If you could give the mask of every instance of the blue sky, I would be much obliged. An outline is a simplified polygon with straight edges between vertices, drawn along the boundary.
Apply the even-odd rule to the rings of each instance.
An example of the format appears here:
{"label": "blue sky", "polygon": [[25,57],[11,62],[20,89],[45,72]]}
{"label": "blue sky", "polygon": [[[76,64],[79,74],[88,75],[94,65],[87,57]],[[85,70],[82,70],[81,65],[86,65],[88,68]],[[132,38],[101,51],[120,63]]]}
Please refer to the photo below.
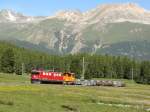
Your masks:
{"label": "blue sky", "polygon": [[77,9],[82,11],[86,11],[95,7],[100,4],[113,3],[128,3],[130,2],[135,3],[145,8],[146,9],[150,10],[150,0],[0,0],[0,9],[9,9],[26,14],[27,15],[36,16],[40,16],[53,15],[56,11],[61,10],[75,10]]}

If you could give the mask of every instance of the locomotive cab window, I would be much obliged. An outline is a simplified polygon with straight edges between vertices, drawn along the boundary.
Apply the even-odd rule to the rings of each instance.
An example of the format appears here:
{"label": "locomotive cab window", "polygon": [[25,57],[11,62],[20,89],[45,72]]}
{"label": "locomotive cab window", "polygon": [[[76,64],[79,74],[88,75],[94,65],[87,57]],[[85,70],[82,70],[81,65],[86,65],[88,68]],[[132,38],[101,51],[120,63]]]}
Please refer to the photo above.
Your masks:
{"label": "locomotive cab window", "polygon": [[40,73],[41,72],[33,71],[32,70],[31,75],[39,75]]}
{"label": "locomotive cab window", "polygon": [[74,75],[70,73],[64,73],[63,76],[70,77],[72,77]]}
{"label": "locomotive cab window", "polygon": [[68,77],[71,77],[71,74],[68,74]]}

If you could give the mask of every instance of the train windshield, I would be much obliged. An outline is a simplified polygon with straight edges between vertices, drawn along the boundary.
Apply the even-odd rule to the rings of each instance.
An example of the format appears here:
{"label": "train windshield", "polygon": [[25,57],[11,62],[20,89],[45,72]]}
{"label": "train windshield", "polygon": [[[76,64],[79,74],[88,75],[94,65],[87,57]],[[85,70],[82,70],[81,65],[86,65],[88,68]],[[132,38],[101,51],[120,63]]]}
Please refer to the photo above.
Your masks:
{"label": "train windshield", "polygon": [[41,73],[37,71],[33,71],[32,70],[31,75],[39,75]]}

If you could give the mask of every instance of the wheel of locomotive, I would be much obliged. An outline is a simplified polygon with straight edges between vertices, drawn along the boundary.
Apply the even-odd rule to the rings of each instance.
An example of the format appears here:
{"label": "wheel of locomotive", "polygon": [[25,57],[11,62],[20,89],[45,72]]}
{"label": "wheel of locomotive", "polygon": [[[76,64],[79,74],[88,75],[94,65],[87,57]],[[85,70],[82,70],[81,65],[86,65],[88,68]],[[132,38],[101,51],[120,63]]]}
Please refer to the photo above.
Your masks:
{"label": "wheel of locomotive", "polygon": [[67,85],[67,81],[66,83],[64,80],[63,85]]}
{"label": "wheel of locomotive", "polygon": [[42,82],[38,80],[31,80],[31,83],[34,84],[41,84]]}

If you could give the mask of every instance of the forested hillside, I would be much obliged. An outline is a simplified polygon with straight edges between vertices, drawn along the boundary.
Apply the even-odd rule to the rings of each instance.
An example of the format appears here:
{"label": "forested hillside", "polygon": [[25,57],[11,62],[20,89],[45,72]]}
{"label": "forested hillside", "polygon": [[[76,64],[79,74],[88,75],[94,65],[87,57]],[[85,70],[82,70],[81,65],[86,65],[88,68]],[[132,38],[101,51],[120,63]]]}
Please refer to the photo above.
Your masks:
{"label": "forested hillside", "polygon": [[23,73],[27,73],[28,74],[33,69],[42,69],[53,70],[61,72],[73,72],[75,73],[77,78],[80,78],[82,73],[82,58],[85,57],[85,77],[86,79],[95,78],[114,78],[129,79],[133,79],[137,82],[141,83],[150,84],[150,62],[148,61],[139,61],[125,57],[123,57],[117,56],[119,57],[104,55],[92,55],[86,54],[66,55],[63,56],[59,55],[50,55],[45,53],[29,50],[23,48],[19,48],[13,45],[3,41],[1,41],[0,44],[0,72],[9,73],[15,73],[19,75]]}

